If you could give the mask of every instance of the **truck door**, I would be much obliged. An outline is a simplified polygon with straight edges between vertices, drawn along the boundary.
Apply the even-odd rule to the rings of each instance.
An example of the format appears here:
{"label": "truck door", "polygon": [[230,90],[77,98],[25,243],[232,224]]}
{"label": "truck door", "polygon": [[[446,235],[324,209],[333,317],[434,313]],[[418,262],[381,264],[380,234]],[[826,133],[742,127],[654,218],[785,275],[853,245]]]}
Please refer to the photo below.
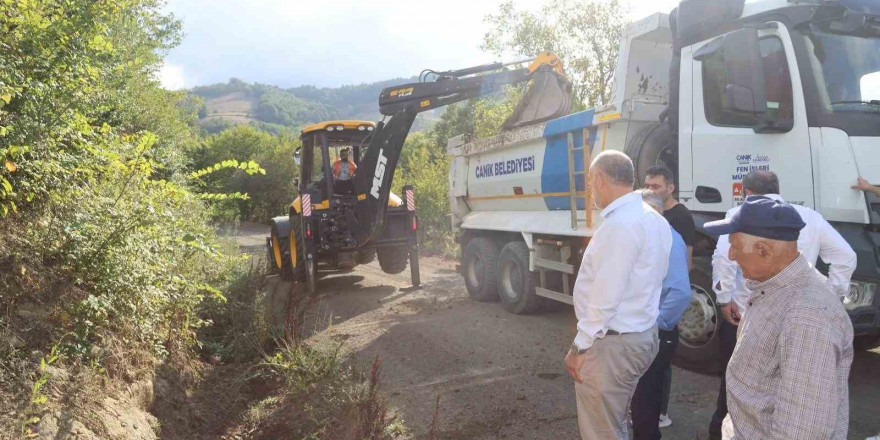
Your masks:
{"label": "truck door", "polygon": [[742,203],[745,196],[742,187],[742,176],[753,170],[771,170],[779,176],[782,195],[789,202],[814,207],[813,184],[809,133],[803,93],[791,39],[785,27],[777,22],[777,28],[762,30],[759,34],[759,44],[766,84],[767,115],[765,120],[727,111],[725,104],[727,97],[724,88],[726,74],[722,52],[699,61],[692,57],[706,42],[700,43],[683,53],[683,66],[692,66],[692,168],[694,196],[691,208],[697,211],[723,212]]}

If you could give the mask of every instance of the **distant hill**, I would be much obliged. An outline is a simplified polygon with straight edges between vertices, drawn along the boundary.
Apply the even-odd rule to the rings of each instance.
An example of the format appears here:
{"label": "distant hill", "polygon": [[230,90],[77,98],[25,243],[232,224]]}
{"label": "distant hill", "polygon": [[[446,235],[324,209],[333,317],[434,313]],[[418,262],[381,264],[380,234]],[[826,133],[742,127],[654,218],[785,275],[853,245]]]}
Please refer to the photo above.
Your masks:
{"label": "distant hill", "polygon": [[[189,92],[204,98],[205,104],[199,113],[201,126],[206,133],[215,133],[235,124],[248,123],[267,131],[276,132],[285,126],[297,131],[305,125],[327,120],[354,119],[377,121],[382,118],[378,110],[378,97],[381,90],[392,85],[417,81],[416,78],[402,78],[360,85],[348,85],[336,88],[320,88],[313,86],[302,86],[284,89],[276,86],[245,82],[234,78],[230,82],[192,88]],[[431,121],[438,119],[441,113],[433,111],[418,116],[415,126],[416,130],[430,125]]]}

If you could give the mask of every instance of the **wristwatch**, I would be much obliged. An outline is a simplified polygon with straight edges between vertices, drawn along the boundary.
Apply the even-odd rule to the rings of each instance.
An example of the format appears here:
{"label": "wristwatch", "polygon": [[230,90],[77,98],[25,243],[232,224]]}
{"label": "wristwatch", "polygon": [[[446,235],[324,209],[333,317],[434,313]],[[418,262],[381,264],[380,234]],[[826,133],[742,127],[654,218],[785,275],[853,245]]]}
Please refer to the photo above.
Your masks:
{"label": "wristwatch", "polygon": [[580,355],[586,353],[587,349],[583,349],[579,348],[576,344],[573,343],[570,348],[570,352],[571,354]]}

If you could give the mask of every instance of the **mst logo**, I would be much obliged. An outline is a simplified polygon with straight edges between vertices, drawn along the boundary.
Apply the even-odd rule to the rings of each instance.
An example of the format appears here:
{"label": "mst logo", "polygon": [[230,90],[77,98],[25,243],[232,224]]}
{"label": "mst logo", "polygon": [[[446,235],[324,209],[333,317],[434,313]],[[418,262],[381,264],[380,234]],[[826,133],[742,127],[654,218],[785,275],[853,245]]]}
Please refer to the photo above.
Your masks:
{"label": "mst logo", "polygon": [[387,160],[383,153],[383,149],[380,149],[379,154],[377,165],[376,172],[373,179],[373,183],[371,191],[371,195],[378,200],[379,198],[379,190],[381,189],[382,181],[383,177],[384,177]]}

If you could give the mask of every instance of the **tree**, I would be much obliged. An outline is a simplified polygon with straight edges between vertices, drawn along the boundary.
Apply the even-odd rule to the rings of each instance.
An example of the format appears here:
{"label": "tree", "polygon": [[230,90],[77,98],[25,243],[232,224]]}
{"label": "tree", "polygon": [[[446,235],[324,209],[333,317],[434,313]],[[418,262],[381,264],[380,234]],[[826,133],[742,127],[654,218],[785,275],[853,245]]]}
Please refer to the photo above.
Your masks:
{"label": "tree", "polygon": [[611,98],[613,77],[619,50],[619,42],[627,24],[626,17],[627,9],[620,0],[550,0],[537,13],[525,10],[518,10],[511,1],[502,3],[497,14],[490,14],[484,20],[493,28],[485,34],[482,48],[500,56],[504,55],[533,56],[542,51],[551,51],[560,56],[565,64],[566,72],[574,84],[575,97],[581,104],[592,107],[608,103]]}
{"label": "tree", "polygon": [[296,190],[292,181],[299,171],[294,162],[294,150],[300,145],[300,141],[288,129],[274,135],[247,125],[241,124],[206,138],[199,147],[191,153],[191,165],[193,170],[205,169],[230,159],[241,161],[253,161],[265,168],[267,174],[250,175],[242,169],[235,169],[206,176],[200,179],[197,185],[203,192],[214,193],[248,194],[248,199],[236,199],[214,204],[214,220],[229,221],[235,219],[265,221],[276,215],[286,214],[286,208],[294,199]]}
{"label": "tree", "polygon": [[[191,347],[195,328],[208,324],[197,317],[197,309],[204,297],[223,298],[214,286],[222,283],[235,258],[224,256],[206,212],[210,201],[231,199],[236,195],[198,193],[199,187],[188,168],[189,155],[198,147],[197,117],[199,102],[188,99],[186,93],[163,90],[155,78],[164,54],[180,40],[180,22],[162,12],[162,0],[4,0],[0,13],[0,225],[0,261],[23,261],[20,274],[33,273],[41,276],[26,288],[9,291],[14,271],[0,269],[0,308],[13,317],[19,304],[37,303],[66,317],[38,323],[45,338],[33,339],[34,349],[60,345],[63,354],[90,360],[86,365],[100,365],[102,350],[91,350],[96,346],[113,347],[115,359],[128,359],[126,350],[150,349],[156,356]],[[254,162],[241,163],[225,157],[209,171],[228,172],[235,168],[249,175],[265,172]]]}

